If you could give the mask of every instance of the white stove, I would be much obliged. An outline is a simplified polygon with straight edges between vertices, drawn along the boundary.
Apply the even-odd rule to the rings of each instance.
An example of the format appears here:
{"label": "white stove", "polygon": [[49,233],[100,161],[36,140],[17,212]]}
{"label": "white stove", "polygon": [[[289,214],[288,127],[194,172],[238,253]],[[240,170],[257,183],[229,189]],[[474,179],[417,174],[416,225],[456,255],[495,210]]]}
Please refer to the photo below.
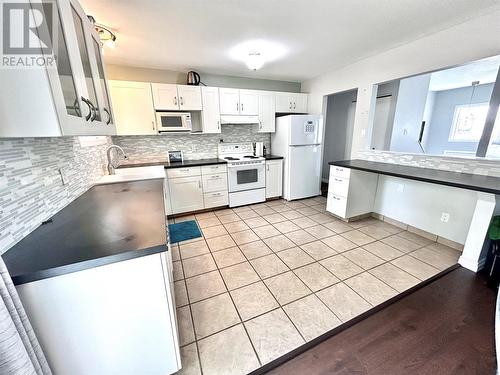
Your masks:
{"label": "white stove", "polygon": [[265,202],[265,158],[254,156],[252,143],[241,144],[219,143],[218,148],[218,157],[227,161],[229,193],[229,206],[233,207],[261,202]]}

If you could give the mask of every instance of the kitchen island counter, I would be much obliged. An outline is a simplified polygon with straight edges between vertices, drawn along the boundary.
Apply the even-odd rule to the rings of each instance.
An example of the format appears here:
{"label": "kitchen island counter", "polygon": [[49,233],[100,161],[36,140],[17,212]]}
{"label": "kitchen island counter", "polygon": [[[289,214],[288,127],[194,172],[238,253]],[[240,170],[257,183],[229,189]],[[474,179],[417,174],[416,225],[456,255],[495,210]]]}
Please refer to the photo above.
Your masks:
{"label": "kitchen island counter", "polygon": [[163,190],[163,178],[143,181],[126,182],[94,186],[31,233],[17,244],[2,255],[15,285],[21,284],[83,270],[130,259],[167,251],[167,230],[165,218]]}

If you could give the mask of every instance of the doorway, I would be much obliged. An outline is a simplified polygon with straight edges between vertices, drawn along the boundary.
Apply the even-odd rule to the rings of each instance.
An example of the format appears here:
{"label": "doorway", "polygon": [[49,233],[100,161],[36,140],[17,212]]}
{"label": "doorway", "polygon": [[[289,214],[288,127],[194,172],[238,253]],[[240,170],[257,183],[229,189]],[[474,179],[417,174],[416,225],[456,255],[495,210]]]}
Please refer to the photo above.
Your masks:
{"label": "doorway", "polygon": [[353,133],[357,93],[357,89],[329,95],[327,97],[327,107],[325,119],[325,126],[324,147],[322,169],[322,192],[324,196],[328,190],[329,169],[329,162],[348,159],[350,158]]}

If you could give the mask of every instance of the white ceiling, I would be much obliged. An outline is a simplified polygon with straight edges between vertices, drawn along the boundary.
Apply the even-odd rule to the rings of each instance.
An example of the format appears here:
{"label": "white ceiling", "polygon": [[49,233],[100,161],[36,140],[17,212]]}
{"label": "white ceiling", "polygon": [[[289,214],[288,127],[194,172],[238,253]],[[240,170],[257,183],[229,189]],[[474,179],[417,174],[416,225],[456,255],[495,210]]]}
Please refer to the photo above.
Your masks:
{"label": "white ceiling", "polygon": [[[200,72],[282,80],[302,81],[438,31],[491,11],[492,7],[500,7],[499,0],[224,0],[81,0],[84,9],[98,21],[110,27],[117,33],[117,48],[113,50],[106,49],[105,58],[108,63],[182,71],[193,69]],[[238,44],[255,38],[281,44],[287,51],[279,60],[266,64],[256,72],[248,70],[242,62],[232,60],[229,51]]]}
{"label": "white ceiling", "polygon": [[448,90],[456,88],[471,86],[473,81],[478,81],[482,84],[495,82],[500,64],[500,55],[489,58],[480,60],[479,60],[469,64],[432,73],[429,86],[429,91],[435,91]]}

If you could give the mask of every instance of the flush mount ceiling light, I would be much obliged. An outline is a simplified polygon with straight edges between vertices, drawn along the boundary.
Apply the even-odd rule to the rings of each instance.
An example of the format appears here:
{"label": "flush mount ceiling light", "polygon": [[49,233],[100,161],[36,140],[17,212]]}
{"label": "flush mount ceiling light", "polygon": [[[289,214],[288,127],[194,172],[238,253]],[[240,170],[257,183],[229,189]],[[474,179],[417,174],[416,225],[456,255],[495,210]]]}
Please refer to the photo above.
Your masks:
{"label": "flush mount ceiling light", "polygon": [[256,51],[252,51],[254,52],[249,52],[246,62],[247,67],[251,70],[257,70],[261,68],[264,64],[264,59],[261,53]]}
{"label": "flush mount ceiling light", "polygon": [[110,28],[104,25],[97,23],[96,22],[94,17],[92,16],[88,16],[89,20],[93,23],[94,27],[98,34],[100,39],[101,45],[102,46],[106,46],[109,48],[114,49],[116,46],[116,36]]}
{"label": "flush mount ceiling light", "polygon": [[249,69],[254,70],[258,70],[266,63],[279,59],[286,53],[286,49],[280,44],[263,40],[250,40],[242,43],[232,48],[229,52],[230,57],[235,60],[244,62]]}

